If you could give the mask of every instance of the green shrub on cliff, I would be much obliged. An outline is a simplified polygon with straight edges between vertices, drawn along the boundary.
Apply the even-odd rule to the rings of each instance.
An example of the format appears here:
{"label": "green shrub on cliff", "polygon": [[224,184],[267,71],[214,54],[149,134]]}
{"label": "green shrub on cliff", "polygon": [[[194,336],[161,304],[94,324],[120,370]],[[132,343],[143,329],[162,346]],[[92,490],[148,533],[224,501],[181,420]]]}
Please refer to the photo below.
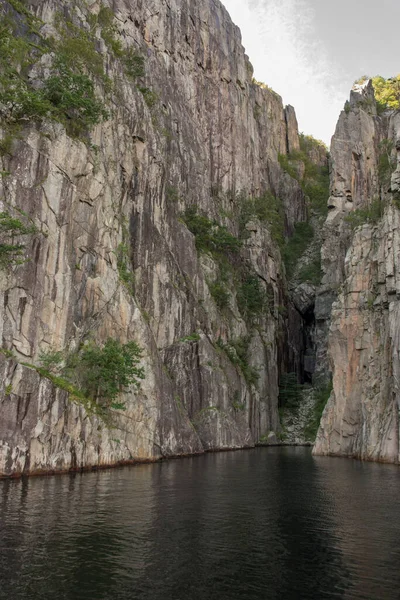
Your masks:
{"label": "green shrub on cliff", "polygon": [[376,99],[378,106],[381,110],[385,110],[387,108],[394,110],[398,110],[400,106],[400,74],[392,78],[386,79],[380,76],[373,77],[372,80]]}
{"label": "green shrub on cliff", "polygon": [[[282,169],[299,182],[305,194],[309,197],[311,206],[316,213],[323,215],[327,214],[327,203],[329,196],[329,169],[327,165],[323,166],[314,163],[310,156],[313,151],[320,153],[328,152],[326,146],[322,141],[317,140],[311,136],[300,134],[300,150],[286,154],[277,156]],[[299,168],[300,164],[304,165],[302,169]]]}
{"label": "green shrub on cliff", "polygon": [[[326,215],[328,211],[329,185],[330,184],[329,169],[327,162],[327,148],[324,143],[308,135],[300,134],[300,149],[284,155],[279,155],[279,162],[283,170],[287,172],[290,176],[298,181],[304,193],[309,198],[309,205],[314,215],[320,219]],[[314,231],[312,226],[308,221],[295,224],[291,237],[287,237],[282,254],[286,268],[286,273],[289,278],[293,275],[299,259],[307,249],[314,237]],[[321,279],[321,266],[320,261],[315,260],[303,267],[299,273],[299,278],[301,282],[309,281],[317,285]]]}
{"label": "green shrub on cliff", "polygon": [[110,81],[105,72],[103,55],[98,51],[97,43],[94,31],[88,31],[76,25],[69,18],[65,19],[64,15],[58,14],[56,17],[56,25],[60,40],[53,43],[57,63],[62,63],[77,72],[82,72],[96,78],[103,84],[109,85]]}
{"label": "green shrub on cliff", "polygon": [[263,223],[266,223],[273,239],[281,248],[284,243],[284,211],[282,203],[280,199],[276,197],[270,192],[266,192],[260,197],[243,199],[240,204],[239,224],[241,238],[246,237],[246,224],[252,220],[257,219]]}
{"label": "green shrub on cliff", "polygon": [[311,262],[309,262],[302,267],[299,271],[298,276],[300,282],[304,283],[306,282],[311,283],[317,286],[321,283],[322,276],[321,255],[322,254],[318,253]]}
{"label": "green shrub on cliff", "polygon": [[241,313],[248,320],[252,321],[256,317],[262,314],[268,304],[266,294],[257,275],[253,273],[249,273],[245,275],[239,287],[237,297],[238,306]]}
{"label": "green shrub on cliff", "polygon": [[240,240],[228,232],[226,227],[219,225],[216,221],[212,221],[204,215],[198,213],[197,207],[190,207],[183,213],[182,218],[185,224],[195,237],[196,247],[200,252],[208,252],[212,254],[219,253],[223,254],[228,253],[236,254],[240,249],[242,244]]}
{"label": "green shrub on cliff", "polygon": [[[304,192],[309,198],[311,207],[316,215],[323,217],[328,212],[329,184],[329,170],[327,166],[319,166],[313,163],[307,153],[315,149],[321,152],[321,145],[326,150],[324,145],[310,136],[301,135],[301,151],[287,156],[286,161],[295,160],[300,160],[304,167],[304,174],[300,184]],[[286,273],[289,278],[293,275],[299,259],[307,249],[314,238],[314,231],[312,225],[307,221],[295,224],[293,233],[286,241],[282,254],[286,269]],[[308,281],[318,285],[321,279],[321,268],[320,257],[304,266],[299,273],[299,279],[303,282]],[[286,164],[281,161],[281,165]]]}
{"label": "green shrub on cliff", "polygon": [[231,295],[229,291],[229,287],[230,279],[234,277],[235,270],[240,269],[241,265],[239,253],[242,246],[242,241],[230,233],[226,227],[198,212],[197,207],[190,207],[180,216],[183,222],[195,237],[196,248],[200,252],[211,254],[218,267],[218,276],[215,281],[208,281],[208,287],[211,295],[219,309],[223,310],[229,307]]}
{"label": "green shrub on cliff", "polygon": [[303,191],[309,198],[312,209],[317,213],[323,216],[327,215],[328,211],[329,185],[329,171],[328,167],[323,167],[320,171],[317,177],[312,181],[307,181],[303,183]]}
{"label": "green shrub on cliff", "polygon": [[57,111],[52,114],[66,126],[67,130],[72,136],[79,137],[85,134],[92,127],[108,117],[108,114],[102,101],[97,100],[94,89],[94,83],[87,75],[76,73],[63,62],[58,62],[55,66],[52,75],[46,80],[44,93],[46,98]]}
{"label": "green shrub on cliff", "polygon": [[121,42],[117,37],[118,31],[113,10],[109,7],[102,5],[97,15],[90,15],[92,22],[92,26],[99,25],[101,35],[107,46],[116,57],[120,58],[124,56],[124,51]]}
{"label": "green shrub on cliff", "polygon": [[229,306],[230,302],[230,294],[224,282],[217,281],[210,283],[209,281],[208,286],[211,295],[219,309],[223,310]]}
{"label": "green shrub on cliff", "polygon": [[322,149],[326,152],[328,152],[328,148],[326,144],[321,140],[314,138],[314,136],[305,134],[302,131],[299,135],[300,149],[302,152],[309,153],[315,149],[318,153]]}
{"label": "green shrub on cliff", "polygon": [[285,409],[292,409],[298,406],[298,405],[301,400],[302,385],[298,382],[298,378],[297,374],[292,372],[293,373],[285,373],[281,375],[279,389],[279,406]]}
{"label": "green shrub on cliff", "polygon": [[365,75],[356,80],[354,84],[359,85],[371,79],[377,104],[378,112],[382,112],[388,109],[397,110],[400,108],[400,74],[387,79],[379,75],[372,77]]}
{"label": "green shrub on cliff", "polygon": [[[16,131],[28,120],[40,120],[44,118],[50,118],[61,122],[66,126],[69,133],[78,137],[85,135],[92,127],[108,116],[103,101],[96,97],[94,79],[99,79],[105,85],[108,80],[104,71],[102,55],[97,52],[94,40],[87,33],[74,26],[63,25],[60,29],[61,41],[46,40],[31,33],[24,37],[20,35],[16,22],[10,17],[0,26],[0,118],[5,132]],[[54,56],[48,79],[39,87],[29,76],[32,67],[39,64],[40,56],[50,53]]]}
{"label": "green shrub on cliff", "polygon": [[283,251],[283,257],[286,269],[287,276],[291,277],[298,260],[303,254],[314,237],[314,231],[312,225],[306,222],[295,223],[294,234],[288,239]]}
{"label": "green shrub on cliff", "polygon": [[[3,138],[0,144],[0,154],[10,153],[13,141],[27,121],[38,121],[49,118],[62,123],[66,128],[69,135],[86,141],[91,128],[109,117],[103,98],[107,98],[113,88],[113,83],[106,73],[103,54],[99,51],[99,32],[113,57],[122,63],[126,75],[132,79],[144,76],[144,59],[133,49],[124,50],[117,36],[118,30],[112,9],[102,6],[97,17],[87,11],[86,18],[91,28],[86,28],[83,22],[78,26],[74,17],[65,13],[56,15],[55,24],[59,38],[45,38],[39,31],[43,23],[30,12],[29,7],[16,0],[0,8],[0,124],[3,130]],[[49,75],[45,82],[30,76],[36,67],[38,74],[42,70],[41,57],[48,55],[47,67]],[[147,88],[141,88],[147,104],[154,105],[157,96]],[[101,95],[96,91],[101,88]]]}
{"label": "green shrub on cliff", "polygon": [[118,38],[118,28],[114,13],[111,8],[102,5],[97,16],[93,15],[88,16],[94,29],[97,24],[99,26],[101,36],[112,54],[121,61],[126,75],[133,80],[145,76],[144,61],[144,57],[133,48],[124,49],[121,42]]}
{"label": "green shrub on cliff", "polygon": [[130,249],[127,243],[124,243],[119,244],[115,253],[117,260],[117,267],[119,278],[128,291],[133,295],[135,290],[135,278],[134,274],[131,269],[132,269],[130,255]]}
{"label": "green shrub on cliff", "polygon": [[36,49],[27,40],[17,36],[9,20],[5,19],[0,26],[0,119],[3,127],[8,127],[13,123],[25,117],[32,119],[42,118],[52,111],[51,105],[45,98],[42,91],[33,88],[27,78],[27,72],[40,55]]}
{"label": "green shrub on cliff", "polygon": [[120,393],[125,391],[130,385],[139,386],[139,380],[144,378],[144,368],[138,366],[141,358],[142,352],[138,345],[133,341],[123,344],[117,340],[109,338],[101,348],[95,343],[85,344],[78,352],[70,354],[66,362],[65,373],[70,380],[78,385],[85,395],[103,406],[114,406],[115,400]]}
{"label": "green shrub on cliff", "polygon": [[125,73],[130,79],[134,80],[138,78],[144,77],[145,73],[144,61],[144,57],[139,54],[134,48],[130,48],[125,51],[121,59],[124,66]]}
{"label": "green shrub on cliff", "polygon": [[252,84],[258,86],[256,87],[260,87],[262,89],[267,90],[276,94],[272,88],[265,83],[260,81],[259,81],[253,77],[252,80]]}
{"label": "green shrub on cliff", "polygon": [[314,442],[318,431],[323,412],[327,403],[333,388],[332,381],[326,384],[319,387],[315,388],[314,395],[315,404],[311,420],[307,424],[304,430],[304,435],[306,440],[309,440]]}
{"label": "green shrub on cliff", "polygon": [[42,351],[39,355],[39,361],[42,368],[53,374],[55,374],[59,372],[64,361],[65,357],[63,351],[46,350],[48,351]]}
{"label": "green shrub on cliff", "polygon": [[374,225],[382,218],[384,212],[385,204],[381,198],[376,198],[372,200],[370,205],[364,208],[360,208],[355,210],[350,213],[345,217],[345,221],[349,224],[352,229],[354,229],[366,223],[370,223]]}
{"label": "green shrub on cliff", "polygon": [[240,368],[241,371],[246,381],[250,385],[256,385],[259,379],[259,372],[257,368],[250,365],[249,362],[249,355],[250,335],[232,340],[225,343],[220,337],[217,342],[217,347],[224,351],[231,363]]}
{"label": "green shrub on cliff", "polygon": [[294,179],[299,180],[299,171],[296,164],[296,161],[301,161],[302,159],[300,154],[290,153],[292,154],[279,154],[278,159],[279,163],[283,170],[287,173]]}
{"label": "green shrub on cliff", "polygon": [[19,216],[24,218],[25,223],[19,218],[11,215],[9,211],[0,212],[0,268],[9,268],[15,265],[22,264],[26,260],[24,256],[25,250],[25,244],[20,240],[29,235],[33,235],[37,233],[37,229],[22,212]]}
{"label": "green shrub on cliff", "polygon": [[103,416],[111,409],[124,409],[124,404],[117,402],[117,397],[132,385],[139,387],[139,380],[144,378],[144,368],[139,366],[142,353],[140,347],[133,341],[123,344],[117,340],[109,338],[102,347],[92,342],[82,345],[78,351],[65,354],[61,352],[55,352],[51,350],[41,353],[39,357],[40,364],[39,371],[41,375],[50,379],[56,386],[66,390],[78,400],[82,401],[88,411]]}

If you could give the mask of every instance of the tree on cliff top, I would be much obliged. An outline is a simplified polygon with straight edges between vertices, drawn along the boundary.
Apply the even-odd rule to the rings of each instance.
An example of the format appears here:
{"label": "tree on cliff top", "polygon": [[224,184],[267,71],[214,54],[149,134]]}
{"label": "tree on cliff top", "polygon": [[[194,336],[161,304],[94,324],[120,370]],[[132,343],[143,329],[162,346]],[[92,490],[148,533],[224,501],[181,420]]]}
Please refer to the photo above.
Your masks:
{"label": "tree on cliff top", "polygon": [[361,84],[371,78],[372,82],[378,107],[381,111],[388,109],[396,110],[400,108],[400,73],[397,76],[387,79],[379,75],[373,77],[363,76],[354,83]]}
{"label": "tree on cliff top", "polygon": [[381,76],[377,76],[372,79],[375,95],[378,105],[382,106],[382,107],[396,110],[400,108],[400,74],[390,79],[385,79]]}

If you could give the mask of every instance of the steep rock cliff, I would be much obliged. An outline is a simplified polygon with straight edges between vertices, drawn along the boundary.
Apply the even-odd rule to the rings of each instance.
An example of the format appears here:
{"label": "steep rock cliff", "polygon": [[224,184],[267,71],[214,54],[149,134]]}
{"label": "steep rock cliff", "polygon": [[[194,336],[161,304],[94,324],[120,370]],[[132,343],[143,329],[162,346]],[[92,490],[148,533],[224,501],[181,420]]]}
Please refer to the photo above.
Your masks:
{"label": "steep rock cliff", "polygon": [[[72,38],[89,31],[112,88],[107,100],[108,118],[94,127],[85,142],[68,134],[64,124],[45,118],[31,122],[22,119],[18,133],[11,140],[5,126],[1,130],[2,148],[0,190],[1,209],[30,221],[36,230],[24,238],[26,262],[0,269],[0,330],[2,350],[0,357],[0,476],[84,468],[226,448],[250,446],[269,431],[278,431],[278,371],[293,359],[284,350],[288,327],[281,309],[287,302],[280,253],[270,225],[256,216],[241,219],[243,198],[278,197],[286,235],[291,233],[296,222],[306,219],[306,199],[298,183],[280,168],[277,155],[298,149],[297,121],[292,107],[284,109],[280,96],[252,82],[252,68],[241,44],[240,33],[219,1],[167,0],[117,0],[113,2],[48,0],[23,3],[0,1],[0,11],[12,24],[13,32],[35,44],[60,37],[59,23],[68,23]],[[131,388],[122,395],[127,409],[114,411],[107,426],[36,369],[42,351],[73,352],[89,339],[100,345],[109,337],[123,341],[134,340],[142,347],[145,377],[138,392]],[[221,279],[221,267],[213,254],[200,252],[183,216],[190,206],[241,240],[241,249],[224,274],[225,308],[210,291]],[[132,81],[123,69],[123,60],[111,51],[97,18],[103,7],[111,7],[114,17],[111,32],[122,48],[144,58],[145,74]],[[268,304],[250,320],[238,301],[238,282],[246,270],[255,278]],[[31,84],[40,90],[56,57],[47,50],[29,71]],[[27,10],[39,19],[27,33]],[[104,82],[95,81],[98,95],[104,95]],[[296,328],[301,325],[298,316],[292,318]]]}
{"label": "steep rock cliff", "polygon": [[324,241],[322,252],[324,278],[316,303],[318,354],[317,370],[323,374],[330,368],[333,373],[333,391],[324,412],[313,453],[349,456],[370,460],[399,463],[399,286],[400,270],[399,208],[398,201],[400,166],[400,120],[398,112],[388,111],[378,116],[371,81],[354,87],[350,100],[341,114],[331,146],[332,160],[330,210],[323,232]]}

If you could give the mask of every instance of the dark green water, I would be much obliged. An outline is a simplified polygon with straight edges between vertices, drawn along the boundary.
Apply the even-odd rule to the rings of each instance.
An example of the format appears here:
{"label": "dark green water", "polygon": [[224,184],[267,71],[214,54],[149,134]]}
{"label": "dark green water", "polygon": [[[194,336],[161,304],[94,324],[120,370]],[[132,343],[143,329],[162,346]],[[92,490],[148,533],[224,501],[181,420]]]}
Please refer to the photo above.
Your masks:
{"label": "dark green water", "polygon": [[396,467],[329,458],[313,458],[308,448],[261,448],[256,450],[208,455],[201,457],[87,474],[0,482],[0,598],[10,600],[217,600],[355,599],[382,600],[400,598],[400,469]]}

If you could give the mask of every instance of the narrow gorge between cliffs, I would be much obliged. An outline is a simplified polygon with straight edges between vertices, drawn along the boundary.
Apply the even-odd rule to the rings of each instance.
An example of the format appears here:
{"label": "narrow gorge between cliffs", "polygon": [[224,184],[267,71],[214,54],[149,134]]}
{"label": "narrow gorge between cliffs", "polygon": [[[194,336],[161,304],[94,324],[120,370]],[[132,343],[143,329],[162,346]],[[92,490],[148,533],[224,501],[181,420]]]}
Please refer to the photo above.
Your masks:
{"label": "narrow gorge between cliffs", "polygon": [[0,600],[227,600],[292,599],[394,600],[399,597],[400,387],[400,78],[362,77],[354,85],[339,117],[330,147],[299,130],[296,111],[266,84],[256,80],[239,31],[220,0],[0,0]]}
{"label": "narrow gorge between cliffs", "polygon": [[253,69],[241,43],[241,35],[220,1],[155,0],[151,15],[142,0],[24,2],[1,0],[0,119],[0,336],[0,477],[64,472],[215,451],[278,444],[314,444],[314,454],[344,456],[391,463],[399,463],[399,276],[400,118],[395,79],[363,78],[355,86],[339,117],[329,152],[322,142],[299,132],[295,111],[275,91],[253,78]]}

